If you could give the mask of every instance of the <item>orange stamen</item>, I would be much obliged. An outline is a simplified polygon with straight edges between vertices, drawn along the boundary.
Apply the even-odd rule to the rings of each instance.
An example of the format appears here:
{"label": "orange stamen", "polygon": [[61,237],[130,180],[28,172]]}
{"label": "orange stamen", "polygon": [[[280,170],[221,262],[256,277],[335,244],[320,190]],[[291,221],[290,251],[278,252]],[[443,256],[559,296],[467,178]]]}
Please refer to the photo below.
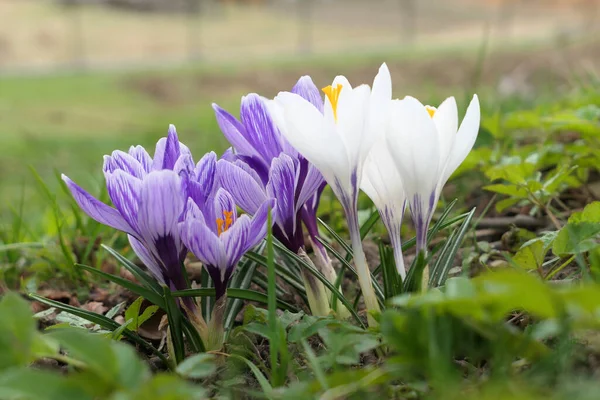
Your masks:
{"label": "orange stamen", "polygon": [[334,118],[337,122],[337,107],[340,93],[343,87],[341,84],[337,84],[334,89],[332,85],[322,88],[322,90],[325,94],[329,100],[330,103],[332,107]]}
{"label": "orange stamen", "polygon": [[437,109],[434,107],[427,105],[425,107],[427,111],[428,112],[430,117],[433,118]]}
{"label": "orange stamen", "polygon": [[216,218],[217,228],[217,232],[219,236],[224,232],[225,232],[230,228],[233,223],[233,211],[223,211],[224,219],[220,218]]}

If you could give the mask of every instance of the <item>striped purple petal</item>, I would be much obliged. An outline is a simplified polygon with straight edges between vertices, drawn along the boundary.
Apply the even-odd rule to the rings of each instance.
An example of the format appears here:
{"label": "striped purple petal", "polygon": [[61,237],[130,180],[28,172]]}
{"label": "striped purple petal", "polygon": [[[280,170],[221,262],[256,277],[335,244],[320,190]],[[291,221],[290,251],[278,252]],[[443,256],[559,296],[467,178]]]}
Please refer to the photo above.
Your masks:
{"label": "striped purple petal", "polygon": [[282,152],[281,139],[281,134],[271,117],[264,100],[254,92],[242,98],[240,114],[240,118],[246,130],[246,139],[262,157],[266,164],[270,164],[271,160],[276,157]]}
{"label": "striped purple petal", "polygon": [[149,241],[157,239],[162,236],[174,235],[178,237],[176,226],[179,221],[179,217],[183,213],[185,204],[181,189],[181,179],[175,172],[168,170],[151,172],[142,183],[141,188],[139,211],[137,216],[140,234]]}
{"label": "striped purple petal", "polygon": [[273,160],[271,166],[270,180],[267,185],[267,196],[277,199],[277,209],[273,212],[274,219],[284,235],[290,240],[296,234],[296,219],[295,190],[297,181],[296,166],[293,159],[288,156],[283,154]]}
{"label": "striped purple petal", "polygon": [[152,169],[154,170],[173,169],[177,161],[182,154],[187,154],[191,155],[191,153],[186,146],[179,142],[177,133],[174,125],[169,126],[168,134],[166,138],[161,138],[157,143],[154,156]]}
{"label": "striped purple petal", "polygon": [[105,174],[109,196],[112,202],[123,218],[124,218],[134,231],[139,233],[138,224],[138,211],[141,198],[142,180],[128,174],[122,170],[115,170],[114,172]]}
{"label": "striped purple petal", "polygon": [[104,156],[104,165],[103,169],[105,173],[111,173],[117,170],[122,170],[128,174],[140,179],[146,174],[146,172],[142,164],[130,154],[118,150],[114,150],[111,156]]}
{"label": "striped purple petal", "polygon": [[70,191],[79,207],[88,215],[98,222],[118,230],[132,234],[135,233],[133,229],[117,210],[103,203],[84,190],[64,174],[61,176]]}
{"label": "striped purple petal", "polygon": [[223,188],[229,192],[235,201],[237,205],[249,214],[254,214],[266,199],[265,189],[255,180],[251,174],[238,166],[224,160],[217,161],[217,175]]}
{"label": "striped purple petal", "polygon": [[217,105],[213,103],[213,107],[219,127],[225,137],[233,147],[237,153],[252,157],[260,157],[259,154],[247,138],[247,134],[244,125],[228,112]]}
{"label": "striped purple petal", "polygon": [[142,262],[159,282],[163,284],[167,284],[164,276],[164,272],[159,264],[151,253],[144,245],[144,244],[134,237],[130,235],[128,235],[129,242],[133,250]]}
{"label": "striped purple petal", "polygon": [[137,146],[131,146],[128,153],[138,161],[141,165],[143,169],[146,173],[150,172],[152,168],[152,159],[144,147],[139,145]]}
{"label": "striped purple petal", "polygon": [[324,179],[322,175],[318,169],[312,164],[308,164],[308,170],[305,176],[303,181],[299,183],[300,187],[299,193],[296,202],[296,213],[310,200],[318,202],[318,197],[320,196],[320,192],[315,200],[315,195],[318,191],[320,187],[324,187]]}

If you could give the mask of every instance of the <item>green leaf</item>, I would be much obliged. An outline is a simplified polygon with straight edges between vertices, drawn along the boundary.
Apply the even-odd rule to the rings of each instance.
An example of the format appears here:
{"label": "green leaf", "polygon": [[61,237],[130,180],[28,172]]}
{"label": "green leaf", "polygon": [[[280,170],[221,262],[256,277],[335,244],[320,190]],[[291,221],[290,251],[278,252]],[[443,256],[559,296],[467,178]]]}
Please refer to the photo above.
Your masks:
{"label": "green leaf", "polygon": [[127,322],[130,318],[133,322],[129,325],[132,331],[138,332],[139,325],[138,321],[140,308],[143,301],[143,297],[139,297],[126,309],[124,317]]}
{"label": "green leaf", "polygon": [[530,178],[535,171],[535,164],[521,161],[520,159],[510,160],[516,162],[511,164],[497,165],[487,169],[484,174],[492,181],[501,179],[515,185],[527,183],[527,178]]}
{"label": "green leaf", "polygon": [[600,202],[596,201],[586,205],[584,209],[580,212],[575,212],[569,217],[568,224],[585,223],[600,223]]}
{"label": "green leaf", "polygon": [[493,192],[497,193],[511,196],[520,199],[528,197],[528,191],[524,188],[518,185],[512,184],[494,184],[492,185],[488,185],[483,187],[483,189]]}
{"label": "green leaf", "polygon": [[555,255],[559,256],[567,254],[577,254],[586,252],[598,246],[598,242],[597,237],[600,233],[600,224],[596,223],[583,222],[579,223],[569,223],[560,230],[554,242],[552,250]]}
{"label": "green leaf", "polygon": [[37,333],[36,326],[36,322],[33,318],[28,303],[15,293],[8,292],[0,301],[0,314],[1,318],[0,329],[0,365],[0,371],[7,368],[22,366],[26,365],[32,361],[32,348]]}
{"label": "green leaf", "polygon": [[126,321],[131,320],[133,321],[128,325],[128,329],[132,330],[137,332],[140,326],[146,321],[154,315],[158,309],[157,305],[147,307],[141,315],[139,314],[140,312],[141,305],[144,299],[143,297],[139,297],[139,298],[135,300],[125,312],[125,316],[124,317]]}
{"label": "green leaf", "polygon": [[[45,298],[36,294],[30,293],[28,296],[33,299],[42,303],[85,319],[102,327],[107,330],[114,331],[120,328],[120,324],[102,315],[78,308],[56,301]],[[124,330],[123,335],[146,350],[153,353],[161,359],[168,367],[170,364],[163,354],[136,334],[128,330]]]}
{"label": "green leaf", "polygon": [[495,206],[496,211],[501,212],[502,212],[508,208],[511,207],[523,199],[517,198],[508,198],[498,201]]}
{"label": "green leaf", "polygon": [[546,250],[544,245],[542,241],[534,241],[530,245],[522,247],[515,255],[512,259],[515,264],[521,268],[529,270],[537,270],[541,269],[546,254]]}
{"label": "green leaf", "polygon": [[24,399],[47,400],[63,400],[68,399],[87,400],[91,400],[95,397],[89,393],[73,379],[69,379],[65,376],[47,371],[25,368],[19,368],[2,371],[0,373],[0,398],[5,399]]}
{"label": "green leaf", "polygon": [[131,400],[146,400],[150,399],[155,400],[203,400],[208,398],[207,394],[205,389],[198,385],[193,385],[175,375],[157,374],[152,379],[147,382],[133,394],[129,394],[124,399]]}
{"label": "green leaf", "polygon": [[193,379],[199,379],[208,377],[216,371],[215,359],[214,355],[206,353],[201,353],[189,357],[184,360],[177,366],[176,371],[177,373],[186,378]]}
{"label": "green leaf", "polygon": [[106,384],[115,388],[124,387],[133,388],[139,385],[150,376],[150,372],[145,363],[138,359],[137,355],[133,348],[123,343],[112,341],[102,335],[94,334],[78,329],[69,328],[53,331],[47,335],[58,341],[67,351],[69,356],[85,363],[87,369]]}

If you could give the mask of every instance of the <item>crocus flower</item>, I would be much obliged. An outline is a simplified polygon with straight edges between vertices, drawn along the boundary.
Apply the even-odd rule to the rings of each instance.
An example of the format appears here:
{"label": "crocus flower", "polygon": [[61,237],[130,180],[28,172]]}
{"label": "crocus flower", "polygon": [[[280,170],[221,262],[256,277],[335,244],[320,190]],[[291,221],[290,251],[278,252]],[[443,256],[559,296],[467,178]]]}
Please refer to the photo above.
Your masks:
{"label": "crocus flower", "polygon": [[188,199],[186,212],[184,220],[178,224],[183,242],[190,250],[204,265],[213,280],[217,301],[225,295],[228,282],[234,271],[236,265],[245,253],[264,239],[267,231],[267,218],[269,210],[275,206],[275,201],[267,198],[258,208],[253,217],[247,215],[237,216],[236,205],[231,195],[224,188],[219,188],[211,202],[206,205],[203,213],[192,198]]}
{"label": "crocus flower", "polygon": [[[270,198],[276,199],[277,205],[273,212],[273,235],[288,249],[310,261],[305,255],[304,244],[304,239],[301,226],[301,211],[308,200],[314,197],[320,183],[315,179],[306,178],[306,181],[311,182],[312,186],[306,184],[301,186],[302,164],[297,160],[284,153],[273,159],[269,171],[268,183],[264,185],[256,172],[241,160],[231,161],[219,160],[217,164],[217,173],[224,189],[228,190],[240,208],[252,215],[256,215],[260,211],[262,204]],[[325,289],[323,284],[302,268],[301,270],[311,310],[314,315],[327,315],[329,311],[329,306]]]}
{"label": "crocus flower", "polygon": [[[269,174],[273,159],[284,153],[298,162],[300,171],[297,187],[301,188],[306,185],[312,187],[316,185],[320,189],[315,192],[306,209],[301,212],[301,219],[307,225],[316,219],[316,210],[325,182],[319,171],[310,163],[286,140],[274,118],[273,114],[276,110],[272,101],[261,97],[254,92],[242,98],[239,121],[232,115],[217,105],[213,104],[217,120],[222,132],[233,147],[223,158],[231,160],[242,160],[254,170],[265,186],[269,180]],[[323,104],[319,91],[309,76],[302,76],[291,90],[313,104],[322,112]],[[328,265],[326,275],[333,273],[335,281],[335,273],[325,250],[318,240],[318,230],[309,229],[309,234],[314,246],[320,253],[320,257],[328,261]]]}
{"label": "crocus flower", "polygon": [[[318,168],[342,204],[348,221],[359,281],[368,310],[379,310],[379,305],[375,296],[366,259],[362,247],[359,229],[357,206],[358,196],[365,160],[375,141],[382,134],[384,118],[391,99],[391,80],[387,66],[383,64],[375,78],[372,91],[367,84],[353,88],[345,77],[341,76],[336,77],[331,85],[323,89],[326,95],[322,113],[314,104],[294,93],[282,92],[274,100],[281,106],[280,115],[283,135],[302,155]],[[371,325],[374,320],[369,316]]]}
{"label": "crocus flower", "polygon": [[62,177],[77,203],[83,211],[96,221],[127,233],[132,248],[156,279],[173,290],[185,289],[187,287],[181,266],[188,251],[181,240],[177,225],[184,210],[187,198],[186,186],[180,176],[180,172],[194,168],[189,149],[179,142],[175,128],[171,124],[167,137],[158,140],[153,160],[142,146],[130,147],[128,154],[118,150],[104,158],[104,172],[109,196],[115,208],[110,207],[92,196],[66,176]]}
{"label": "crocus flower", "polygon": [[452,97],[448,98],[437,108],[422,105],[417,99],[408,96],[401,100],[394,100],[389,111],[386,130],[386,137],[390,152],[401,177],[415,226],[417,251],[426,252],[426,235],[443,186],[451,175],[464,160],[474,145],[478,133],[480,121],[480,110],[478,98],[475,94],[459,128],[456,100]]}
{"label": "crocus flower", "polygon": [[[320,172],[291,146],[282,134],[275,115],[280,111],[272,100],[265,99],[253,93],[242,98],[239,121],[232,115],[215,104],[213,105],[220,128],[233,147],[222,158],[231,161],[243,161],[252,171],[248,171],[257,181],[264,191],[268,188],[279,187],[283,188],[269,194],[275,197],[282,208],[277,214],[274,236],[280,240],[287,248],[296,253],[304,252],[305,247],[302,222],[307,226],[309,239],[316,254],[320,270],[332,284],[337,280],[337,275],[324,247],[319,241],[316,213],[321,194],[326,184]],[[322,113],[323,104],[319,91],[309,76],[304,76],[299,79],[292,91],[310,102]],[[228,186],[236,201],[247,212],[252,214],[254,210],[250,207],[243,205],[249,196],[243,193],[237,195],[236,187]],[[320,294],[325,290],[322,284],[317,281],[307,286],[307,292],[312,291],[311,286]],[[284,178],[285,173],[295,177],[294,185],[281,186],[289,181]],[[286,162],[273,162],[282,155],[287,156]],[[315,312],[315,308],[311,306],[313,313],[322,314],[324,307],[318,307],[322,311]],[[324,297],[315,294],[315,298]],[[286,193],[285,188],[292,191]],[[273,168],[277,169],[273,175]],[[343,310],[339,305],[338,310]]]}
{"label": "crocus flower", "polygon": [[361,184],[361,188],[371,199],[375,205],[388,232],[394,252],[396,267],[403,281],[407,275],[403,261],[401,239],[401,227],[405,206],[405,195],[401,177],[396,167],[394,160],[389,152],[384,135],[375,143],[366,160]]}

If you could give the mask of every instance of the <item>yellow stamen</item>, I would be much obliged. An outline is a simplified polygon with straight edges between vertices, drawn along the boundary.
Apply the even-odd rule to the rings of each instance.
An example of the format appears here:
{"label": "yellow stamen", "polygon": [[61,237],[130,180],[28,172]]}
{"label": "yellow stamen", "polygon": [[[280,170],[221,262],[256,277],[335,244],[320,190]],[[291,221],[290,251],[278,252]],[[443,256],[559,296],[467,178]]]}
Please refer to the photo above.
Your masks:
{"label": "yellow stamen", "polygon": [[425,107],[427,111],[428,112],[430,117],[433,118],[437,109],[434,107],[427,105]]}
{"label": "yellow stamen", "polygon": [[332,85],[322,88],[322,90],[325,94],[329,100],[330,103],[332,107],[334,118],[337,122],[337,106],[339,98],[339,95],[341,91],[343,86],[341,84],[337,84],[334,89]]}
{"label": "yellow stamen", "polygon": [[217,228],[217,232],[219,236],[230,228],[233,223],[233,211],[223,211],[224,219],[220,218],[216,219]]}

